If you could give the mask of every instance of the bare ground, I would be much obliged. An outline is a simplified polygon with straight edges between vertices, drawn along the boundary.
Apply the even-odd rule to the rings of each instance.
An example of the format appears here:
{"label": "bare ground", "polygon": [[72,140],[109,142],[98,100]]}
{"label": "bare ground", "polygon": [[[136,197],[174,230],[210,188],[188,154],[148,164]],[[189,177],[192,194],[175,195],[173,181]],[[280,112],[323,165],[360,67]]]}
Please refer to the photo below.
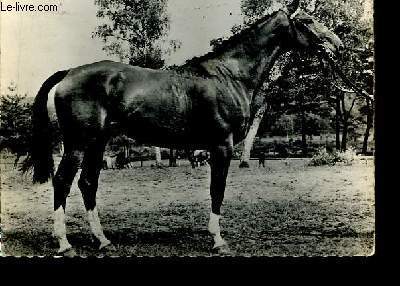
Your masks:
{"label": "bare ground", "polygon": [[[374,253],[374,167],[372,161],[355,163],[351,166],[309,167],[306,160],[266,161],[266,168],[257,168],[257,162],[251,162],[250,169],[239,169],[237,161],[233,161],[228,178],[221,223],[223,235],[236,255],[246,256],[367,256]],[[206,230],[208,219],[210,200],[208,193],[209,179],[209,167],[193,169],[184,162],[181,167],[157,169],[149,166],[120,170],[103,170],[100,179],[98,197],[98,206],[105,233],[117,248],[105,254],[115,256],[211,256],[212,240]],[[1,171],[1,220],[3,232],[3,254],[15,256],[54,256],[58,246],[51,235],[52,229],[53,192],[50,183],[38,186],[30,184],[30,179],[14,171]],[[67,231],[69,239],[79,256],[105,255],[97,250],[98,245],[91,237],[81,196],[75,181],[67,203]]]}

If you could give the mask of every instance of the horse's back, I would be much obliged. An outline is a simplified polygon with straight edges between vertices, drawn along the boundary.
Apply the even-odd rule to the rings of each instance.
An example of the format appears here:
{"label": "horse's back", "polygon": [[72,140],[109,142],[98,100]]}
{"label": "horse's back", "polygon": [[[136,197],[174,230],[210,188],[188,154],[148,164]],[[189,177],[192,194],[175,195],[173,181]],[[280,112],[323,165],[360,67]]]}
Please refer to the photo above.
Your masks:
{"label": "horse's back", "polygon": [[135,67],[121,63],[110,61],[102,61],[76,67],[71,69],[63,80],[57,86],[55,98],[61,99],[67,96],[76,96],[87,95],[102,92],[106,92],[105,84],[117,74],[124,71],[137,69],[139,67]]}

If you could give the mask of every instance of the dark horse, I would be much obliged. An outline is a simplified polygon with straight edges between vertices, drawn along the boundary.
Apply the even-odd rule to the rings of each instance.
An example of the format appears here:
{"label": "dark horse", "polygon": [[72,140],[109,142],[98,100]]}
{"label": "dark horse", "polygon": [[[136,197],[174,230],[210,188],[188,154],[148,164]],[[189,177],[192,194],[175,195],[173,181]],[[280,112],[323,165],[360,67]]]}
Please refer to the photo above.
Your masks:
{"label": "dark horse", "polygon": [[[105,146],[112,128],[115,124],[133,138],[145,144],[173,148],[208,149],[211,155],[210,161],[211,175],[210,193],[212,202],[208,228],[214,239],[214,248],[221,252],[227,251],[227,245],[220,234],[219,218],[234,144],[244,139],[251,117],[253,95],[257,93],[278,56],[291,49],[308,48],[328,52],[332,57],[342,46],[340,39],[323,25],[299,9],[299,1],[295,1],[285,9],[264,17],[245,30],[226,41],[215,51],[194,59],[173,70],[155,70],[109,61],[103,61],[57,72],[45,81],[38,93],[33,106],[33,143],[30,160],[34,170],[33,176],[34,182],[45,182],[51,177],[54,189],[54,234],[59,242],[59,254],[72,249],[66,237],[65,214],[66,199],[79,166],[83,168],[78,183],[88,215],[91,230],[100,243],[100,249],[110,245],[102,230],[96,206],[96,195]],[[55,105],[60,127],[63,133],[65,152],[54,176],[48,128],[47,100],[49,90],[57,84]]]}

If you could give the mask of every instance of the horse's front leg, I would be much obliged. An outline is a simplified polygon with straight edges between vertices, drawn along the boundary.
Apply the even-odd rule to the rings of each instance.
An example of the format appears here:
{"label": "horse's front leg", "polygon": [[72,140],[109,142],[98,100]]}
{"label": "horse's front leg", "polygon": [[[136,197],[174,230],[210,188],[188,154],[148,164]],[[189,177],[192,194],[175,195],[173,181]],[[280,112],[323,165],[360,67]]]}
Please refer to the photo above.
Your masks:
{"label": "horse's front leg", "polygon": [[210,218],[208,226],[208,229],[214,240],[214,244],[213,249],[221,253],[229,253],[229,249],[226,242],[222,237],[220,231],[220,225],[219,223],[221,215],[220,211],[223,200],[228,172],[233,151],[233,144],[232,135],[230,135],[225,143],[226,144],[219,145],[211,149],[210,168],[211,166],[211,183],[210,187],[211,203],[211,209]]}

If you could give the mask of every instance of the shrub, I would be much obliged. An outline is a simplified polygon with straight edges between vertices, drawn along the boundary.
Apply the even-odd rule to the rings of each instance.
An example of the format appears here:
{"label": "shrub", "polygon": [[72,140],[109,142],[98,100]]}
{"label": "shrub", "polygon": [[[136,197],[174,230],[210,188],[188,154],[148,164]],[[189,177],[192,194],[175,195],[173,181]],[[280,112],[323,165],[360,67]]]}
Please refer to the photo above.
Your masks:
{"label": "shrub", "polygon": [[330,165],[332,166],[336,164],[338,157],[336,153],[337,152],[328,152],[327,153],[326,148],[319,148],[315,154],[313,156],[309,164],[312,166],[317,166]]}
{"label": "shrub", "polygon": [[319,148],[315,154],[313,156],[309,164],[312,166],[319,166],[328,165],[332,166],[337,164],[338,163],[345,165],[352,165],[357,159],[358,158],[354,149],[350,148],[347,151],[343,152],[329,152],[324,148]]}
{"label": "shrub", "polygon": [[341,152],[337,153],[337,162],[339,162],[345,165],[351,165],[358,159],[355,149],[354,149],[350,147],[345,152]]}

